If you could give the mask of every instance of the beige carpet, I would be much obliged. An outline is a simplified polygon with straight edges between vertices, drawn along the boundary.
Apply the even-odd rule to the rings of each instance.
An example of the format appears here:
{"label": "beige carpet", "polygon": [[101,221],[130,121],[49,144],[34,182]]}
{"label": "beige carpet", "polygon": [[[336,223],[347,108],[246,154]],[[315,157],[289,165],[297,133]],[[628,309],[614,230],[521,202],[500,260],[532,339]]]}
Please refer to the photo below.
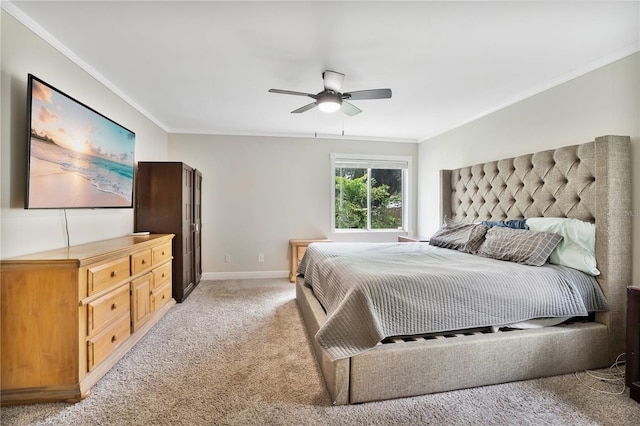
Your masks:
{"label": "beige carpet", "polygon": [[[226,425],[389,425],[393,424],[476,425],[640,425],[640,405],[628,397],[628,389],[623,395],[610,395],[591,390],[571,375],[351,406],[331,406],[297,309],[293,284],[283,280],[238,280],[202,282],[185,302],[178,305],[93,388],[90,397],[77,404],[57,403],[2,407],[1,425]],[[602,391],[614,392],[621,387],[596,382]]]}

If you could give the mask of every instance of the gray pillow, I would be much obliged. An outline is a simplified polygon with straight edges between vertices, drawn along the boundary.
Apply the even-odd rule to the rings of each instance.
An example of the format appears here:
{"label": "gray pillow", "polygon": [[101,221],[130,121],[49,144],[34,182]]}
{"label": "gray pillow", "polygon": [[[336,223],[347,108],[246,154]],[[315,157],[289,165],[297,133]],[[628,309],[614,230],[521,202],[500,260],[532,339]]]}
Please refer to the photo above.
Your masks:
{"label": "gray pillow", "polygon": [[475,254],[483,242],[485,234],[489,228],[481,224],[461,223],[446,221],[444,225],[430,237],[429,244],[436,246],[460,251]]}
{"label": "gray pillow", "polygon": [[564,237],[557,234],[546,232],[539,232],[501,227],[492,227],[486,232],[485,239],[477,253],[479,255],[496,259],[510,261],[535,266],[541,266],[548,260],[551,253]]}

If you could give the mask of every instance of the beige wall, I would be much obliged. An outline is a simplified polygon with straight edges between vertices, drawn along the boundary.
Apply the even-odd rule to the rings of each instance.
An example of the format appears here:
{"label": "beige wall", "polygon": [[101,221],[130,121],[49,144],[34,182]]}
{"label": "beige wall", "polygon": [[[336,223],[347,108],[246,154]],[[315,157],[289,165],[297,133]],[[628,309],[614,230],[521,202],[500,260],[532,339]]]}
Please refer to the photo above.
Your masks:
{"label": "beige wall", "polygon": [[[100,83],[68,58],[1,9],[1,78],[2,126],[0,131],[1,197],[0,213],[1,219],[0,256],[4,258],[66,246],[64,211],[60,210],[23,210],[26,179],[26,124],[27,74],[31,73],[95,109],[136,133],[136,161],[183,161],[201,170],[204,175],[203,218],[203,264],[205,273],[285,272],[288,268],[288,243],[289,238],[330,237],[334,239],[365,240],[367,237],[348,235],[332,236],[330,232],[330,152],[368,154],[406,155],[413,157],[414,171],[417,166],[417,144],[286,138],[218,136],[168,134]],[[71,245],[125,235],[133,230],[133,209],[79,209],[66,211]],[[378,241],[395,241],[397,233],[390,233],[372,239]],[[224,262],[224,253],[231,254],[231,263]],[[257,253],[264,253],[264,262],[257,262]],[[414,202],[411,216],[414,221],[416,206]],[[416,187],[413,183],[412,190],[415,199]]]}
{"label": "beige wall", "polygon": [[[264,271],[280,275],[288,269],[288,239],[327,238],[334,240],[397,241],[398,232],[374,235],[331,234],[331,179],[330,152],[379,155],[410,156],[413,160],[414,173],[409,182],[414,200],[416,192],[415,178],[416,174],[418,145],[414,143],[397,143],[320,139],[170,134],[169,139],[169,160],[182,161],[203,172],[203,271],[214,273],[216,277],[232,276],[236,273]],[[231,255],[231,263],[224,262],[224,254]],[[264,253],[264,262],[258,262],[258,253]],[[415,218],[415,203],[410,209],[411,217]]]}
{"label": "beige wall", "polygon": [[633,278],[635,284],[640,286],[640,54],[635,54],[458,128],[423,142],[419,145],[419,179],[418,232],[430,236],[439,226],[439,170],[459,167],[569,145],[592,141],[595,137],[609,134],[630,136],[632,140],[632,175],[628,177],[632,181],[633,251],[634,255]]}
{"label": "beige wall", "polygon": [[[346,153],[404,155],[413,157],[414,174],[411,185],[417,203],[410,207],[412,214],[411,228],[429,236],[438,226],[438,169],[460,166],[588,141],[599,135],[619,134],[632,136],[634,173],[633,226],[635,262],[634,281],[640,284],[640,195],[640,182],[639,77],[640,54],[634,55],[420,144],[389,143],[315,139],[168,134],[7,13],[0,10],[1,41],[0,214],[0,254],[1,258],[65,246],[65,217],[61,210],[23,210],[26,166],[26,94],[27,74],[32,73],[92,107],[136,133],[136,161],[170,160],[186,162],[204,172],[203,224],[203,263],[205,272],[228,273],[282,271],[288,268],[288,240],[294,238],[327,237],[337,240],[364,239],[357,236],[332,235],[330,228],[330,178],[329,153]],[[86,210],[67,210],[71,245],[123,235],[133,230],[133,209]],[[381,242],[395,240],[395,233],[375,238]],[[265,262],[257,263],[257,253],[265,253]],[[231,254],[231,263],[224,263],[224,253]]]}
{"label": "beige wall", "polygon": [[[26,179],[27,127],[27,73],[33,74],[84,103],[136,133],[136,160],[165,160],[167,150],[167,133],[137,111],[54,48],[2,9],[0,13],[1,41],[1,113],[0,146],[1,183],[0,204],[1,226],[0,256],[3,258],[65,246],[66,240],[64,215],[62,210],[23,210]],[[67,217],[71,245],[125,235],[133,230],[133,209],[67,210]]]}

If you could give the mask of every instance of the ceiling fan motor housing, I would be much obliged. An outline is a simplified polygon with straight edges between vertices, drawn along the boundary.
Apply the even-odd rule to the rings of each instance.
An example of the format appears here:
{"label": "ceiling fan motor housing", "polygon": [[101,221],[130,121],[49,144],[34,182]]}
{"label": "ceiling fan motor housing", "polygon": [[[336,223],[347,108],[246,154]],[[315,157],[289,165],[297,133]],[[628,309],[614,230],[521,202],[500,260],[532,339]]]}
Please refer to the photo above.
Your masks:
{"label": "ceiling fan motor housing", "polygon": [[341,107],[342,103],[342,99],[341,94],[332,90],[325,90],[317,94],[316,103],[321,110],[329,112],[337,111]]}

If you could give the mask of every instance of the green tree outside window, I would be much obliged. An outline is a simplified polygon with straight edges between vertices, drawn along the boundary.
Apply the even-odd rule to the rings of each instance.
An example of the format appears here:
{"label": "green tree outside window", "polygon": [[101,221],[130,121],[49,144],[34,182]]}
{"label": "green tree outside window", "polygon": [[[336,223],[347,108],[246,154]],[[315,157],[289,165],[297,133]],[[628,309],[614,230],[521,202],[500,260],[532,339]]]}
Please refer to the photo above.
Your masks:
{"label": "green tree outside window", "polygon": [[336,168],[335,185],[335,225],[337,229],[397,229],[402,228],[402,169],[392,169]]}

